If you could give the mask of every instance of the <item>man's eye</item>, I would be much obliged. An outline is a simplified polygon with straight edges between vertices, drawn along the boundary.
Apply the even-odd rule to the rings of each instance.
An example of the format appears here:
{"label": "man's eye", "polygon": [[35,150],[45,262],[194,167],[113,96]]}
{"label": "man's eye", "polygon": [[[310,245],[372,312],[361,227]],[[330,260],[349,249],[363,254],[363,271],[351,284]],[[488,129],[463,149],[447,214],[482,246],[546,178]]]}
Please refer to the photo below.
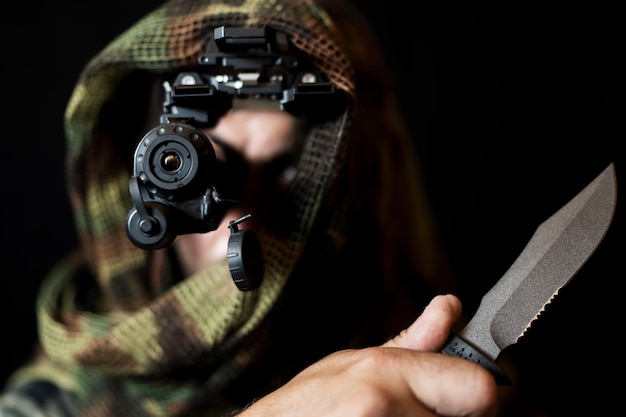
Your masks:
{"label": "man's eye", "polygon": [[286,180],[290,180],[295,174],[295,168],[292,153],[284,153],[273,159],[264,165],[262,170],[264,175],[271,178],[278,178],[282,184]]}
{"label": "man's eye", "polygon": [[290,166],[283,170],[283,171],[279,179],[279,182],[281,186],[287,185],[289,183],[295,178],[297,170],[295,166],[294,165],[290,165]]}
{"label": "man's eye", "polygon": [[236,153],[234,149],[228,145],[225,141],[213,135],[208,135],[217,157],[224,161],[228,159],[229,155],[233,155]]}

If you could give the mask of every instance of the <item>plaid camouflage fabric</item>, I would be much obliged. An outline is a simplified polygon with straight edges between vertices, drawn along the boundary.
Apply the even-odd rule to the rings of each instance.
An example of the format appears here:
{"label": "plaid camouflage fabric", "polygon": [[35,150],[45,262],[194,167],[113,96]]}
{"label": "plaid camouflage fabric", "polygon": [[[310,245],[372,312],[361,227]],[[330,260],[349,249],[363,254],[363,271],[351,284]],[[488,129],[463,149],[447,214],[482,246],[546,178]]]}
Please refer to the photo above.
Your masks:
{"label": "plaid camouflage fabric", "polygon": [[[348,231],[364,210],[372,215],[365,234],[376,252],[386,281],[380,284],[384,294],[393,294],[403,270],[412,270],[433,284],[439,263],[430,218],[424,202],[412,144],[400,117],[375,39],[360,17],[339,1],[289,0],[168,1],[114,40],[84,68],[68,104],[66,118],[68,188],[81,241],[81,251],[66,258],[46,278],[37,303],[42,355],[14,376],[15,384],[38,378],[49,379],[75,395],[82,416],[179,416],[201,408],[206,415],[222,415],[229,406],[223,394],[234,380],[264,353],[271,342],[264,327],[288,280],[297,279],[296,267],[311,244],[312,233],[321,242],[313,259],[331,258],[343,249]],[[140,136],[130,128],[127,134],[103,117],[103,109],[115,105],[116,96],[133,72],[169,73],[195,65],[214,26],[256,27],[268,24],[284,32],[350,99],[343,115],[314,127],[306,139],[289,192],[296,214],[288,232],[259,234],[266,262],[263,285],[256,291],[240,292],[233,284],[225,261],[181,281],[173,281],[172,266],[161,250],[153,253],[135,248],[124,233],[125,216],[132,205],[128,189],[130,155],[121,149],[132,149]]]}

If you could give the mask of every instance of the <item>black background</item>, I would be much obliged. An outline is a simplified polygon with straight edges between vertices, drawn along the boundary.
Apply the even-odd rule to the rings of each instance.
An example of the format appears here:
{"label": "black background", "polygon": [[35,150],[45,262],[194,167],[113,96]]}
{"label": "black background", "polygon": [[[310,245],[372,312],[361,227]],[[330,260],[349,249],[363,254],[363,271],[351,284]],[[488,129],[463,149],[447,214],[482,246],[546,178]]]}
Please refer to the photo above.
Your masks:
{"label": "black background", "polygon": [[[455,267],[466,284],[462,294],[467,311],[475,309],[479,298],[508,268],[537,227],[613,161],[617,170],[619,191],[626,167],[619,142],[624,140],[624,72],[616,7],[599,2],[576,5],[564,2],[439,2],[419,3],[390,0],[361,6],[378,31],[395,78],[396,87],[418,147],[435,216]],[[63,181],[62,113],[83,64],[115,36],[160,1],[135,3],[112,0],[98,3],[55,2],[40,8],[19,3],[16,13],[5,15],[0,49],[1,67],[3,174],[3,249],[0,287],[2,351],[0,381],[28,357],[35,334],[34,299],[39,282],[55,261],[77,243]],[[560,414],[609,411],[618,406],[623,357],[617,341],[621,328],[624,241],[623,194],[619,192],[615,221],[597,251],[523,339],[504,354],[519,357],[525,372],[526,396]]]}

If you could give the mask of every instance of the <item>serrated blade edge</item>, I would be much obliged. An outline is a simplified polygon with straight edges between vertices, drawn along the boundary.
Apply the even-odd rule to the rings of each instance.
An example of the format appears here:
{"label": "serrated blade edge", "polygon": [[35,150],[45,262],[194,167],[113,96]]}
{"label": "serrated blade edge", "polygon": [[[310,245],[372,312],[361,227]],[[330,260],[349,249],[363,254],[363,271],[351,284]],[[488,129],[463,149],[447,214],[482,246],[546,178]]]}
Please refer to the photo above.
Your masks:
{"label": "serrated blade edge", "polygon": [[531,324],[558,293],[560,289],[570,281],[595,250],[606,233],[613,217],[616,201],[616,185],[614,164],[610,164],[607,168],[562,208],[539,226],[520,255],[499,281],[484,296],[476,313],[470,321],[459,333],[461,337],[481,350],[486,356],[495,361],[502,350],[522,337]]}

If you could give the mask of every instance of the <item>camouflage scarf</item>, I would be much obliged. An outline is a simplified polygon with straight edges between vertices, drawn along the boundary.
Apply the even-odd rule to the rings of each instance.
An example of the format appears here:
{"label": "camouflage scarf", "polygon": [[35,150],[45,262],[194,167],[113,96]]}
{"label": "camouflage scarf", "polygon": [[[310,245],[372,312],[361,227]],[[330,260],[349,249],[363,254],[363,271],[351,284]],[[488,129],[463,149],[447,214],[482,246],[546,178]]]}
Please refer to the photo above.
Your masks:
{"label": "camouflage scarf", "polygon": [[[333,259],[345,248],[349,232],[364,218],[368,223],[362,234],[376,258],[371,260],[387,281],[378,283],[389,306],[394,304],[407,269],[434,285],[440,256],[433,241],[430,218],[424,204],[411,143],[397,112],[390,81],[381,76],[384,72],[375,40],[357,15],[337,1],[290,0],[167,1],[112,42],[85,67],[67,107],[66,116],[68,188],[82,245],[80,253],[68,257],[53,270],[43,285],[37,305],[43,356],[22,378],[48,378],[76,395],[81,416],[183,416],[201,404],[209,415],[219,415],[230,406],[243,406],[248,398],[237,404],[225,393],[241,373],[257,361],[271,345],[265,323],[287,284],[300,271],[313,275],[315,268],[302,267],[305,257],[310,266]],[[347,92],[351,103],[341,117],[314,127],[304,145],[290,193],[296,217],[287,234],[260,234],[267,269],[262,287],[252,292],[240,292],[233,284],[225,261],[184,280],[176,279],[175,268],[164,250],[152,253],[134,248],[124,233],[124,219],[131,205],[128,189],[130,152],[145,127],[128,122],[119,92],[132,87],[133,73],[167,73],[194,66],[214,27],[224,25],[251,27],[270,25],[288,33],[292,42],[338,86]],[[363,276],[349,277],[366,282]],[[117,117],[107,116],[110,108]],[[304,256],[313,247],[316,253]]]}

